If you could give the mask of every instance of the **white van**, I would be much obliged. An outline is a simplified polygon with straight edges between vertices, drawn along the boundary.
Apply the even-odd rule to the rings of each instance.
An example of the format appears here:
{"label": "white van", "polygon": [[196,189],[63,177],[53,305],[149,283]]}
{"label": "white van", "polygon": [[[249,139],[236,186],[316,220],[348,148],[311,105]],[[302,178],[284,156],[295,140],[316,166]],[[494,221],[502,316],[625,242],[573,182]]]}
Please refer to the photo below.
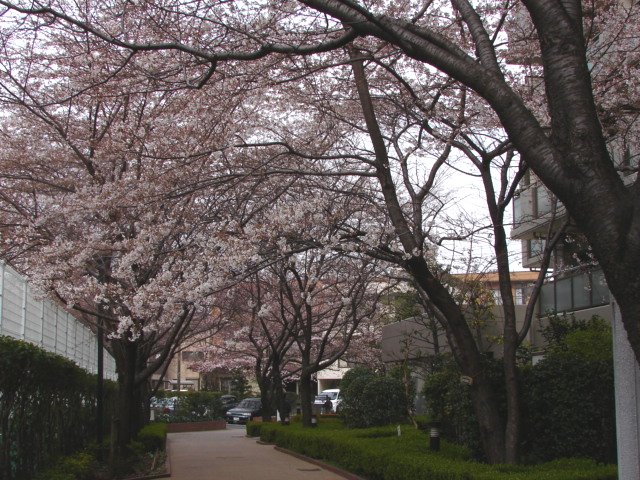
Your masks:
{"label": "white van", "polygon": [[322,391],[315,397],[314,404],[316,406],[322,406],[326,403],[327,396],[331,402],[332,406],[331,412],[336,413],[341,400],[340,395],[340,389],[328,389]]}

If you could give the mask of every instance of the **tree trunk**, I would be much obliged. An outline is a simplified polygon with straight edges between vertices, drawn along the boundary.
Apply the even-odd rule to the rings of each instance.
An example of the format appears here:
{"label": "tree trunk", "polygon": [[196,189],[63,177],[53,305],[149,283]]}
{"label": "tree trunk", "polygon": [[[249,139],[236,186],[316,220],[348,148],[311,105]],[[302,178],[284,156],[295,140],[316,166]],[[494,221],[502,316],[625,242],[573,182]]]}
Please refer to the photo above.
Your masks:
{"label": "tree trunk", "polygon": [[118,370],[118,409],[116,419],[116,432],[111,433],[116,435],[114,466],[115,471],[119,471],[122,467],[127,457],[127,446],[136,432],[138,409],[136,405],[136,396],[135,379],[137,359],[137,344],[124,339],[121,339],[113,342],[118,345],[114,349]]}
{"label": "tree trunk", "polygon": [[[475,377],[472,377],[471,396],[475,414],[478,421],[480,437],[483,450],[488,462],[493,464],[504,463],[505,459],[505,443],[503,421],[498,410],[493,388],[486,377],[483,372],[478,372]],[[466,367],[462,366],[464,373]]]}
{"label": "tree trunk", "polygon": [[406,252],[412,254],[411,258],[402,265],[447,320],[443,326],[453,353],[464,374],[471,379],[473,405],[479,425],[483,449],[489,462],[494,463],[504,463],[505,452],[503,423],[491,387],[483,371],[482,358],[472,333],[460,307],[443,284],[433,274],[423,256],[413,256],[414,251],[422,251],[423,236],[417,233],[405,218],[397,193],[391,172],[386,144],[375,114],[362,61],[351,50],[352,68],[366,125],[376,156],[376,174],[390,219],[397,233],[398,238]]}
{"label": "tree trunk", "polygon": [[444,325],[448,341],[456,360],[464,375],[470,378],[472,402],[478,423],[483,450],[489,463],[503,463],[505,459],[505,441],[504,426],[492,386],[487,378],[483,368],[482,356],[479,352],[472,333],[460,309],[444,286],[432,275],[423,257],[414,257],[406,263],[405,268],[412,276],[418,285],[425,291],[447,320],[447,325]]}
{"label": "tree trunk", "polygon": [[262,412],[261,417],[263,422],[267,422],[271,421],[272,414],[273,392],[273,383],[271,379],[267,377],[258,378],[258,381],[262,408],[261,410]]}
{"label": "tree trunk", "polygon": [[307,373],[302,373],[300,379],[300,401],[302,417],[302,423],[304,427],[309,427],[313,424],[311,420],[313,412],[313,401],[314,397],[311,386],[311,375]]}

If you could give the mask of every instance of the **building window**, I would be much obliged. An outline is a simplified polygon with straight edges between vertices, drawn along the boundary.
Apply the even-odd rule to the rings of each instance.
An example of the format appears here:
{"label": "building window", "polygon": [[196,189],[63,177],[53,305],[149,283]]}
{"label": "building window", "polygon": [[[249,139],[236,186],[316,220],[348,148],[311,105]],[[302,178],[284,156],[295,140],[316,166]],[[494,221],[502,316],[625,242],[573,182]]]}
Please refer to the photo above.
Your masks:
{"label": "building window", "polygon": [[531,259],[539,257],[543,253],[546,243],[546,239],[532,239],[527,241],[528,249],[528,258]]}
{"label": "building window", "polygon": [[515,291],[514,300],[516,305],[523,305],[525,302],[525,289],[521,287],[515,289]]}
{"label": "building window", "polygon": [[551,212],[553,208],[553,204],[552,197],[549,191],[544,187],[540,185],[536,187],[536,212],[537,216],[541,216],[547,214]]}
{"label": "building window", "polygon": [[204,352],[198,351],[185,351],[183,352],[182,353],[182,360],[186,362],[192,362],[203,361],[205,356]]}
{"label": "building window", "polygon": [[495,304],[498,305],[502,305],[502,298],[500,290],[492,290],[492,292]]}

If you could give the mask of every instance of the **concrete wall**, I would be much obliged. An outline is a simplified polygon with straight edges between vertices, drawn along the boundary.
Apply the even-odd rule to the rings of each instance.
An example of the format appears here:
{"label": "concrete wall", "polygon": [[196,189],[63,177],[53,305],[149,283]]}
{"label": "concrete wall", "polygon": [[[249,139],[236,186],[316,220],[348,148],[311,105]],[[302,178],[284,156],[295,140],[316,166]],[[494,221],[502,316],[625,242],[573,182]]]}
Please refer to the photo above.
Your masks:
{"label": "concrete wall", "polygon": [[[419,318],[412,318],[384,326],[382,333],[382,360],[386,363],[403,361],[405,358],[409,360],[416,360],[435,353],[435,345],[433,333],[426,327],[425,321]],[[494,306],[491,315],[475,323],[472,327],[473,333],[480,348],[484,352],[492,352],[495,357],[501,357],[502,346],[498,340],[502,335],[504,319],[500,306]],[[450,351],[444,332],[440,331],[437,338],[440,353]],[[526,306],[522,305],[516,305],[517,328],[522,328]]]}

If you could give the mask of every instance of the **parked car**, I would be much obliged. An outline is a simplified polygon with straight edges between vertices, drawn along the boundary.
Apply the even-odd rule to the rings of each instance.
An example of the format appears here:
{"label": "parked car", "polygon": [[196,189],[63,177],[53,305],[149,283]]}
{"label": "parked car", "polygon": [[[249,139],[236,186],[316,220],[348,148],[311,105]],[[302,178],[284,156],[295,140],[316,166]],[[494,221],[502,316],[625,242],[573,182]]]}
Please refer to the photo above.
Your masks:
{"label": "parked car", "polygon": [[238,402],[235,396],[231,395],[223,395],[219,398],[222,404],[223,409],[226,410],[230,409],[236,406]]}
{"label": "parked car", "polygon": [[236,423],[241,424],[251,420],[255,417],[260,416],[262,407],[260,398],[245,398],[235,407],[226,412],[226,419],[228,423]]}
{"label": "parked car", "polygon": [[[325,404],[326,400],[329,399],[331,403],[331,413],[334,413],[338,411],[340,400],[341,402],[340,393],[340,389],[328,389],[323,391],[315,397],[314,404],[315,408],[319,409],[323,409]],[[330,412],[325,411],[325,413],[330,413]]]}
{"label": "parked car", "polygon": [[163,398],[151,397],[150,402],[150,408],[154,410],[158,414],[169,414],[174,412],[177,400],[177,397],[171,397]]}

